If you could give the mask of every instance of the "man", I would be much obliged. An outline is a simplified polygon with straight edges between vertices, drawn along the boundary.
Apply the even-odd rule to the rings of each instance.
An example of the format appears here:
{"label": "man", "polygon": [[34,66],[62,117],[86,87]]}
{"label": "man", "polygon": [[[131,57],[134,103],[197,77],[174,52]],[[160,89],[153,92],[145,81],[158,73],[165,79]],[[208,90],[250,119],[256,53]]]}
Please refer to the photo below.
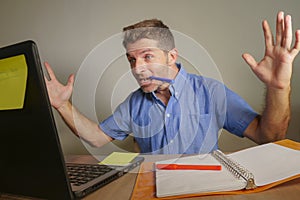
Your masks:
{"label": "man", "polygon": [[123,140],[132,132],[142,152],[155,154],[162,153],[176,154],[187,153],[207,153],[217,148],[218,131],[223,128],[241,137],[247,137],[259,144],[284,139],[290,119],[290,88],[293,61],[300,49],[300,30],[296,31],[294,45],[291,49],[292,37],[292,27],[290,15],[284,16],[284,12],[279,12],[277,16],[275,42],[268,24],[265,20],[263,26],[266,47],[264,57],[260,62],[256,62],[252,56],[244,53],[243,57],[256,75],[266,85],[266,98],[264,112],[260,115],[253,111],[248,104],[236,94],[217,81],[205,77],[188,74],[180,64],[176,63],[178,52],[174,44],[174,39],[168,27],[158,20],[146,20],[124,28],[124,39],[123,43],[132,72],[141,88],[132,93],[115,111],[113,115],[98,125],[81,114],[69,101],[73,89],[74,75],[70,76],[67,85],[63,85],[58,82],[49,64],[45,63],[46,68],[50,77],[46,82],[51,103],[58,111],[67,124],[75,134],[94,146],[99,147],[115,139]]}

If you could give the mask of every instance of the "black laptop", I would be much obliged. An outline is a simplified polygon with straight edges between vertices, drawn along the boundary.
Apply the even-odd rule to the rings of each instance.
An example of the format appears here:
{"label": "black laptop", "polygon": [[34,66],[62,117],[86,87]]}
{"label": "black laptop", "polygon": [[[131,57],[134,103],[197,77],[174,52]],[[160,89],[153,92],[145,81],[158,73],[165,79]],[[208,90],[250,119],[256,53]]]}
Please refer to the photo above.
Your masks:
{"label": "black laptop", "polygon": [[[0,154],[0,196],[12,195],[39,198],[42,199],[76,199],[84,196],[116,179],[137,166],[143,161],[143,157],[138,157],[128,165],[124,167],[108,166],[96,164],[92,165],[69,164],[65,162],[55,123],[44,80],[44,76],[36,45],[33,41],[27,41],[0,48]],[[77,171],[78,169],[84,172],[89,170],[91,172],[81,175]]]}

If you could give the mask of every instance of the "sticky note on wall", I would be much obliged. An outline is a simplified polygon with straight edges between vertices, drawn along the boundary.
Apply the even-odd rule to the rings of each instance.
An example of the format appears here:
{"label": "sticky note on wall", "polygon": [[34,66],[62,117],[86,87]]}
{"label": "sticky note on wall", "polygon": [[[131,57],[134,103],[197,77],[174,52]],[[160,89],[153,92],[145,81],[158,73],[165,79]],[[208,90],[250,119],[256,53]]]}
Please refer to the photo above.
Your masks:
{"label": "sticky note on wall", "polygon": [[28,72],[25,57],[24,55],[18,55],[10,58],[0,59],[0,110],[22,109],[24,104],[25,94],[26,90],[27,76]]}

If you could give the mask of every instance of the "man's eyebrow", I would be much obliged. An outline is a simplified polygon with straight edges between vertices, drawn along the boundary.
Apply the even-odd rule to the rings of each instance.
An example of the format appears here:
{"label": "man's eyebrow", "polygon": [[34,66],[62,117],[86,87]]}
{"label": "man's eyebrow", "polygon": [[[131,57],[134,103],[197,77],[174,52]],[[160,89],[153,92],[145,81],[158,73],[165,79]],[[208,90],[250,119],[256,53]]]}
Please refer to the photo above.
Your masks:
{"label": "man's eyebrow", "polygon": [[153,49],[149,48],[147,49],[146,49],[139,54],[143,54],[149,52],[153,52]]}
{"label": "man's eyebrow", "polygon": [[[139,54],[144,54],[149,52],[153,52],[155,50],[152,48],[149,48],[145,49],[137,54],[141,55]],[[127,58],[128,57],[131,57],[130,52],[132,51],[126,53]],[[133,49],[133,51],[134,51],[134,50]]]}

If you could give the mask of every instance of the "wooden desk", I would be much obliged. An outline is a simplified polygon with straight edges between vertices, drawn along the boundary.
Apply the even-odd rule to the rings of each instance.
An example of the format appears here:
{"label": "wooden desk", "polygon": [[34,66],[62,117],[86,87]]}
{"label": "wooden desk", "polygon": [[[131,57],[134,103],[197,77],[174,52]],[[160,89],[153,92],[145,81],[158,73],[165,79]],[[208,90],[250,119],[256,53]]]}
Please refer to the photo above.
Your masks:
{"label": "wooden desk", "polygon": [[[300,196],[300,178],[285,183],[265,191],[259,193],[255,193],[243,195],[228,195],[208,196],[189,198],[184,199],[193,200],[197,199],[206,200],[253,200],[270,200],[268,199],[277,200],[298,200]],[[132,172],[131,172],[101,188],[89,195],[82,199],[87,200],[93,200],[97,199],[110,200],[125,200],[130,199],[134,186],[137,175],[138,169],[136,169]],[[66,159],[69,163],[70,162],[95,163],[99,161],[90,155],[80,155],[78,156],[67,156]],[[145,162],[153,162],[166,159],[173,158],[175,155],[158,155],[154,156],[148,155],[150,156],[145,156]],[[21,198],[5,197],[0,196],[0,200],[17,200],[21,200]]]}
{"label": "wooden desk", "polygon": [[[298,178],[262,192],[240,195],[229,195],[207,196],[188,198],[184,198],[187,199],[193,200],[197,199],[222,200],[228,199],[233,200],[240,200],[247,199],[264,200],[268,199],[277,200],[275,199],[294,200],[299,199],[300,195],[300,178]],[[103,199],[130,199],[137,175],[136,173],[129,173],[117,180],[98,190],[84,199],[89,200],[102,198]],[[168,159],[174,157],[174,155],[160,155],[158,156],[145,156],[145,162],[151,162]],[[293,143],[287,140],[276,142],[279,144],[288,144],[286,146],[293,148],[300,149],[299,143]]]}
{"label": "wooden desk", "polygon": [[[227,195],[209,196],[189,198],[184,199],[191,200],[199,199],[204,200],[245,200],[266,200],[270,199],[275,200],[298,200],[300,196],[300,179],[296,179],[265,191],[257,193],[242,195]],[[133,172],[129,173],[107,185],[91,194],[85,197],[84,200],[106,199],[123,200],[130,199],[133,189],[137,175],[137,169]],[[91,162],[95,159],[91,156],[69,156],[67,159],[70,161]],[[167,159],[174,157],[174,155],[164,155],[152,156],[148,155],[150,156],[145,156],[145,161],[150,162]]]}

